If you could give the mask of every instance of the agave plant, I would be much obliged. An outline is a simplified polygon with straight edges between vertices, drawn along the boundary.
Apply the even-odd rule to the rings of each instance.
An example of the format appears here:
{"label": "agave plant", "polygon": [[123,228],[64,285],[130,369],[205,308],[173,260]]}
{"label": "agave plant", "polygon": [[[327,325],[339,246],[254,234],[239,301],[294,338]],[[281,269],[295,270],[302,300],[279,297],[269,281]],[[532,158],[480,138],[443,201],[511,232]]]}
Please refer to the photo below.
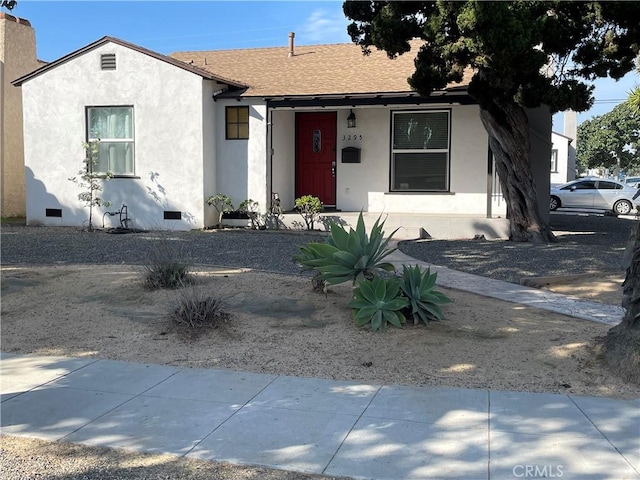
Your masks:
{"label": "agave plant", "polygon": [[325,243],[310,243],[303,247],[299,247],[301,255],[293,258],[300,263],[303,269],[313,269],[320,273],[318,279],[323,280],[328,284],[337,284],[351,280],[354,284],[359,281],[373,278],[377,269],[391,271],[395,269],[393,265],[382,260],[397,249],[387,247],[396,230],[385,240],[383,231],[384,221],[380,222],[380,217],[376,220],[369,237],[366,232],[362,211],[359,216],[355,231],[351,227],[348,232],[340,225],[332,223],[330,227],[330,236]]}
{"label": "agave plant", "polygon": [[437,272],[431,273],[429,268],[425,271],[421,270],[420,266],[416,265],[414,267],[403,265],[403,274],[401,286],[403,292],[409,301],[411,316],[416,325],[420,320],[427,325],[429,321],[439,321],[443,319],[443,314],[439,306],[441,304],[451,303],[451,301],[443,292],[435,291]]}
{"label": "agave plant", "polygon": [[389,323],[397,327],[405,323],[406,319],[401,311],[409,305],[408,300],[400,295],[400,281],[395,277],[386,278],[374,277],[373,279],[360,282],[354,291],[354,299],[347,305],[354,309],[353,314],[358,325],[362,326],[370,323],[372,330],[385,329]]}

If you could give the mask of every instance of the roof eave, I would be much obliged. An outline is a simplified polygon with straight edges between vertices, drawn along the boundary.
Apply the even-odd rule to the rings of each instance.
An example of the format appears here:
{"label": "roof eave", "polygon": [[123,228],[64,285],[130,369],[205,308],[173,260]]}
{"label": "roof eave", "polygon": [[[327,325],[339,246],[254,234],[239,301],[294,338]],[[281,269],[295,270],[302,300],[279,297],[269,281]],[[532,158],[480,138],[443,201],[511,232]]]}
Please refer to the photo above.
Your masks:
{"label": "roof eave", "polygon": [[215,75],[205,70],[186,63],[116,38],[114,37],[106,36],[94,42],[68,54],[33,71],[11,82],[15,86],[20,86],[24,83],[41,74],[107,43],[114,43],[175,66],[200,76],[206,79],[215,81],[239,88],[245,88],[248,86],[241,83],[227,79],[221,76]]}

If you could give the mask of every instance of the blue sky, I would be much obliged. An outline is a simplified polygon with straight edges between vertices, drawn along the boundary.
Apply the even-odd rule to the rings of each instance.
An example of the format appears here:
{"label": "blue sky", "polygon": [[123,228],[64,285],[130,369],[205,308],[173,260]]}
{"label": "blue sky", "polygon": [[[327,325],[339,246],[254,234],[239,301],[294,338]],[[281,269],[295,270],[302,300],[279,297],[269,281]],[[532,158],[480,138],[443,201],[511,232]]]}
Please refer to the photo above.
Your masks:
{"label": "blue sky", "polygon": [[[164,54],[176,51],[251,48],[288,45],[288,32],[295,31],[297,45],[350,42],[346,29],[348,22],[342,12],[342,1],[194,1],[144,1],[140,2],[118,1],[56,1],[20,0],[12,14],[29,20],[35,29],[38,55],[41,60],[52,61],[107,35],[113,36]],[[618,82],[608,79],[598,80],[595,93],[596,103],[591,110],[578,115],[578,123],[611,110],[626,97],[635,84],[640,83],[640,76],[632,72]],[[554,117],[554,130],[561,131],[561,114]]]}

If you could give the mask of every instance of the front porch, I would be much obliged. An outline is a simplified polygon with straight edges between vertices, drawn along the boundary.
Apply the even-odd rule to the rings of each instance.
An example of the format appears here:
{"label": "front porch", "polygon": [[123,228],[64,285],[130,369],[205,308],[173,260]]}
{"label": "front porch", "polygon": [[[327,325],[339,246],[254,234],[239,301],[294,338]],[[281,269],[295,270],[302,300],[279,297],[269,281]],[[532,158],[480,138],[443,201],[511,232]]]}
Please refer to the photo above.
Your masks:
{"label": "front porch", "polygon": [[[466,215],[442,215],[426,214],[363,212],[364,221],[368,231],[381,214],[384,221],[384,232],[388,235],[398,228],[393,238],[397,240],[422,239],[430,238],[437,239],[466,239],[473,238],[477,235],[482,235],[487,239],[508,239],[509,227],[509,221],[505,218],[490,218]],[[355,227],[360,212],[351,212],[329,211],[320,214],[320,219],[314,225],[314,230],[327,231],[331,222],[338,223],[346,228]],[[305,230],[306,226],[301,215],[295,212],[288,212],[280,215],[276,225],[274,217],[270,215],[266,216],[267,228],[272,229]],[[223,220],[223,225],[236,226],[245,226],[250,225],[249,220]]]}

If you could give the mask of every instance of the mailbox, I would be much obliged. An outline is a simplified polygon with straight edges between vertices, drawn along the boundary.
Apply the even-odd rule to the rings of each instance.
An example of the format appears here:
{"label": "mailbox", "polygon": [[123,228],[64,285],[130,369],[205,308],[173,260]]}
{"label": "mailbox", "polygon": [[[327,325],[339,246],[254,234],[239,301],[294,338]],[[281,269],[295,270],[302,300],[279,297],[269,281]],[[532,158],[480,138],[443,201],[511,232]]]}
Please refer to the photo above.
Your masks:
{"label": "mailbox", "polygon": [[346,147],[342,149],[342,163],[360,163],[360,155],[361,149],[354,147]]}

